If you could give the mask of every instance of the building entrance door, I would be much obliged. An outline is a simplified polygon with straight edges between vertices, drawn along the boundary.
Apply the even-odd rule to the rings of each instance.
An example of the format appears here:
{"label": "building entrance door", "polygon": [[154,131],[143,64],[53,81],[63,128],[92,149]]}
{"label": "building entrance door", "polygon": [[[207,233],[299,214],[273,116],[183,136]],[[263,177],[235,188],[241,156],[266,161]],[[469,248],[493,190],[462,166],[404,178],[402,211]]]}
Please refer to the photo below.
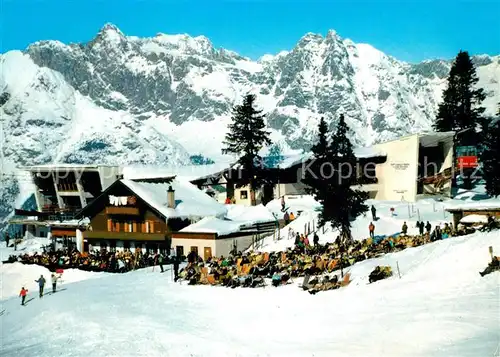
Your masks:
{"label": "building entrance door", "polygon": [[208,258],[212,257],[212,251],[211,247],[204,247],[204,259],[205,261],[209,259]]}

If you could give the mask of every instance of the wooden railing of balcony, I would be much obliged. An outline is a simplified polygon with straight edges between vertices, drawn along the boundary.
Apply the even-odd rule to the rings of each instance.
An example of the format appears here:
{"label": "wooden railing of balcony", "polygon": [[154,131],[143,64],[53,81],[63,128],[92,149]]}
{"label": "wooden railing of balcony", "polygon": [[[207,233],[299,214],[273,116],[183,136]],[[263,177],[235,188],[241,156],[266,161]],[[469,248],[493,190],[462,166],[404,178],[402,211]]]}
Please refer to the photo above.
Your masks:
{"label": "wooden railing of balcony", "polygon": [[121,206],[110,206],[106,207],[106,214],[111,215],[140,215],[139,209],[137,207]]}

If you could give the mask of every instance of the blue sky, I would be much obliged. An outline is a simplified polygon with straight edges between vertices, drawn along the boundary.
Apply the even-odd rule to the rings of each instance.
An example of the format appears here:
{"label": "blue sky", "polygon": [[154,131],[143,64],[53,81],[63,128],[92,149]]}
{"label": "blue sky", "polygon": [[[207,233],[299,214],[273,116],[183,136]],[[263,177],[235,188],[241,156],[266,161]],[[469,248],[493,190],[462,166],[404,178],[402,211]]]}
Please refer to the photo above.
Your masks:
{"label": "blue sky", "polygon": [[[335,29],[342,37],[350,38],[356,42],[368,43],[398,59],[415,62],[430,58],[453,58],[460,48],[475,54],[500,54],[500,0],[453,1],[449,0],[419,1],[412,0],[386,1],[365,0],[325,1],[241,0],[223,1],[209,0],[201,1],[119,0],[86,1],[62,0],[0,0],[0,53],[13,49],[24,49],[28,44],[38,40],[57,39],[65,43],[90,41],[106,22],[114,22],[126,35],[153,36],[158,32],[169,33],[187,33],[191,35],[205,35],[218,47],[223,47],[255,59],[267,53],[275,54],[281,50],[291,49],[306,32],[326,34],[329,29]],[[455,23],[467,25],[461,28],[455,27]]]}

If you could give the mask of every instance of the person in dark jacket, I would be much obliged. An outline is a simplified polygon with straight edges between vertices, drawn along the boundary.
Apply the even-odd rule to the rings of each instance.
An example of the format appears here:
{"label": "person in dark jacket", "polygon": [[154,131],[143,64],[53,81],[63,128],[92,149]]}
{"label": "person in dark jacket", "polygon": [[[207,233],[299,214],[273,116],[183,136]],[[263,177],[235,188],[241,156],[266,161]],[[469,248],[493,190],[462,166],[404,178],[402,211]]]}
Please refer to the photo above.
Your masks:
{"label": "person in dark jacket", "polygon": [[288,225],[290,222],[290,218],[288,212],[285,212],[284,216],[283,220],[284,218],[285,225]]}
{"label": "person in dark jacket", "polygon": [[372,220],[375,221],[376,221],[376,210],[374,206],[373,205],[371,206]]}
{"label": "person in dark jacket", "polygon": [[294,243],[296,247],[300,242],[300,234],[297,232],[295,239],[295,242]]}
{"label": "person in dark jacket", "polygon": [[432,227],[429,221],[428,220],[425,227],[428,234],[429,233],[430,235]]}
{"label": "person in dark jacket", "polygon": [[9,246],[10,237],[8,233],[5,234],[6,247],[10,247]]}
{"label": "person in dark jacket", "polygon": [[422,221],[420,222],[419,223],[419,227],[418,225],[419,230],[419,234],[422,235],[424,234],[424,231],[425,225],[423,221]]}
{"label": "person in dark jacket", "polygon": [[405,221],[402,227],[401,233],[403,234],[401,235],[407,235],[408,225],[407,227],[406,221]]}
{"label": "person in dark jacket", "polygon": [[197,255],[195,251],[194,250],[190,251],[190,252],[187,257],[188,261],[188,263],[192,264],[196,262],[197,260]]}
{"label": "person in dark jacket", "polygon": [[39,297],[42,298],[43,296],[44,286],[46,281],[42,274],[41,276],[40,274],[40,278],[37,280],[34,281],[37,282],[39,286]]}
{"label": "person in dark jacket", "polygon": [[174,256],[173,259],[174,278],[174,281],[177,282],[179,277],[179,260],[180,258],[176,256]]}
{"label": "person in dark jacket", "polygon": [[319,238],[316,232],[315,234],[314,232],[313,241],[314,246],[318,245],[319,243]]}

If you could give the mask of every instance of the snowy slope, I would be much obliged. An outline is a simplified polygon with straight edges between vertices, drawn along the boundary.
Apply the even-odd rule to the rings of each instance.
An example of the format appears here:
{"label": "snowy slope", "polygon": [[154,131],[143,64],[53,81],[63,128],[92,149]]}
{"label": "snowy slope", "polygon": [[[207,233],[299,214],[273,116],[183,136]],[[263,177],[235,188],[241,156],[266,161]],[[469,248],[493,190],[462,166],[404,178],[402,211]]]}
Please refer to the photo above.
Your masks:
{"label": "snowy slope", "polygon": [[[0,316],[2,331],[2,353],[7,356],[22,354],[43,357],[59,355],[72,356],[287,356],[345,356],[354,357],[377,356],[440,357],[459,356],[463,357],[494,356],[498,345],[498,318],[500,311],[499,274],[495,273],[481,278],[478,272],[483,270],[489,260],[488,247],[493,245],[495,252],[500,252],[500,243],[497,232],[445,240],[355,264],[350,270],[354,280],[347,288],[311,295],[302,291],[294,284],[278,288],[253,289],[179,285],[171,282],[170,273],[160,274],[149,269],[121,275],[104,275],[98,278],[65,285],[65,290],[39,300],[32,289],[28,298],[35,297],[23,308],[16,297],[3,300],[4,314]],[[397,276],[368,285],[367,276],[376,264],[390,264],[396,272],[396,261],[400,267],[401,279]]]}

